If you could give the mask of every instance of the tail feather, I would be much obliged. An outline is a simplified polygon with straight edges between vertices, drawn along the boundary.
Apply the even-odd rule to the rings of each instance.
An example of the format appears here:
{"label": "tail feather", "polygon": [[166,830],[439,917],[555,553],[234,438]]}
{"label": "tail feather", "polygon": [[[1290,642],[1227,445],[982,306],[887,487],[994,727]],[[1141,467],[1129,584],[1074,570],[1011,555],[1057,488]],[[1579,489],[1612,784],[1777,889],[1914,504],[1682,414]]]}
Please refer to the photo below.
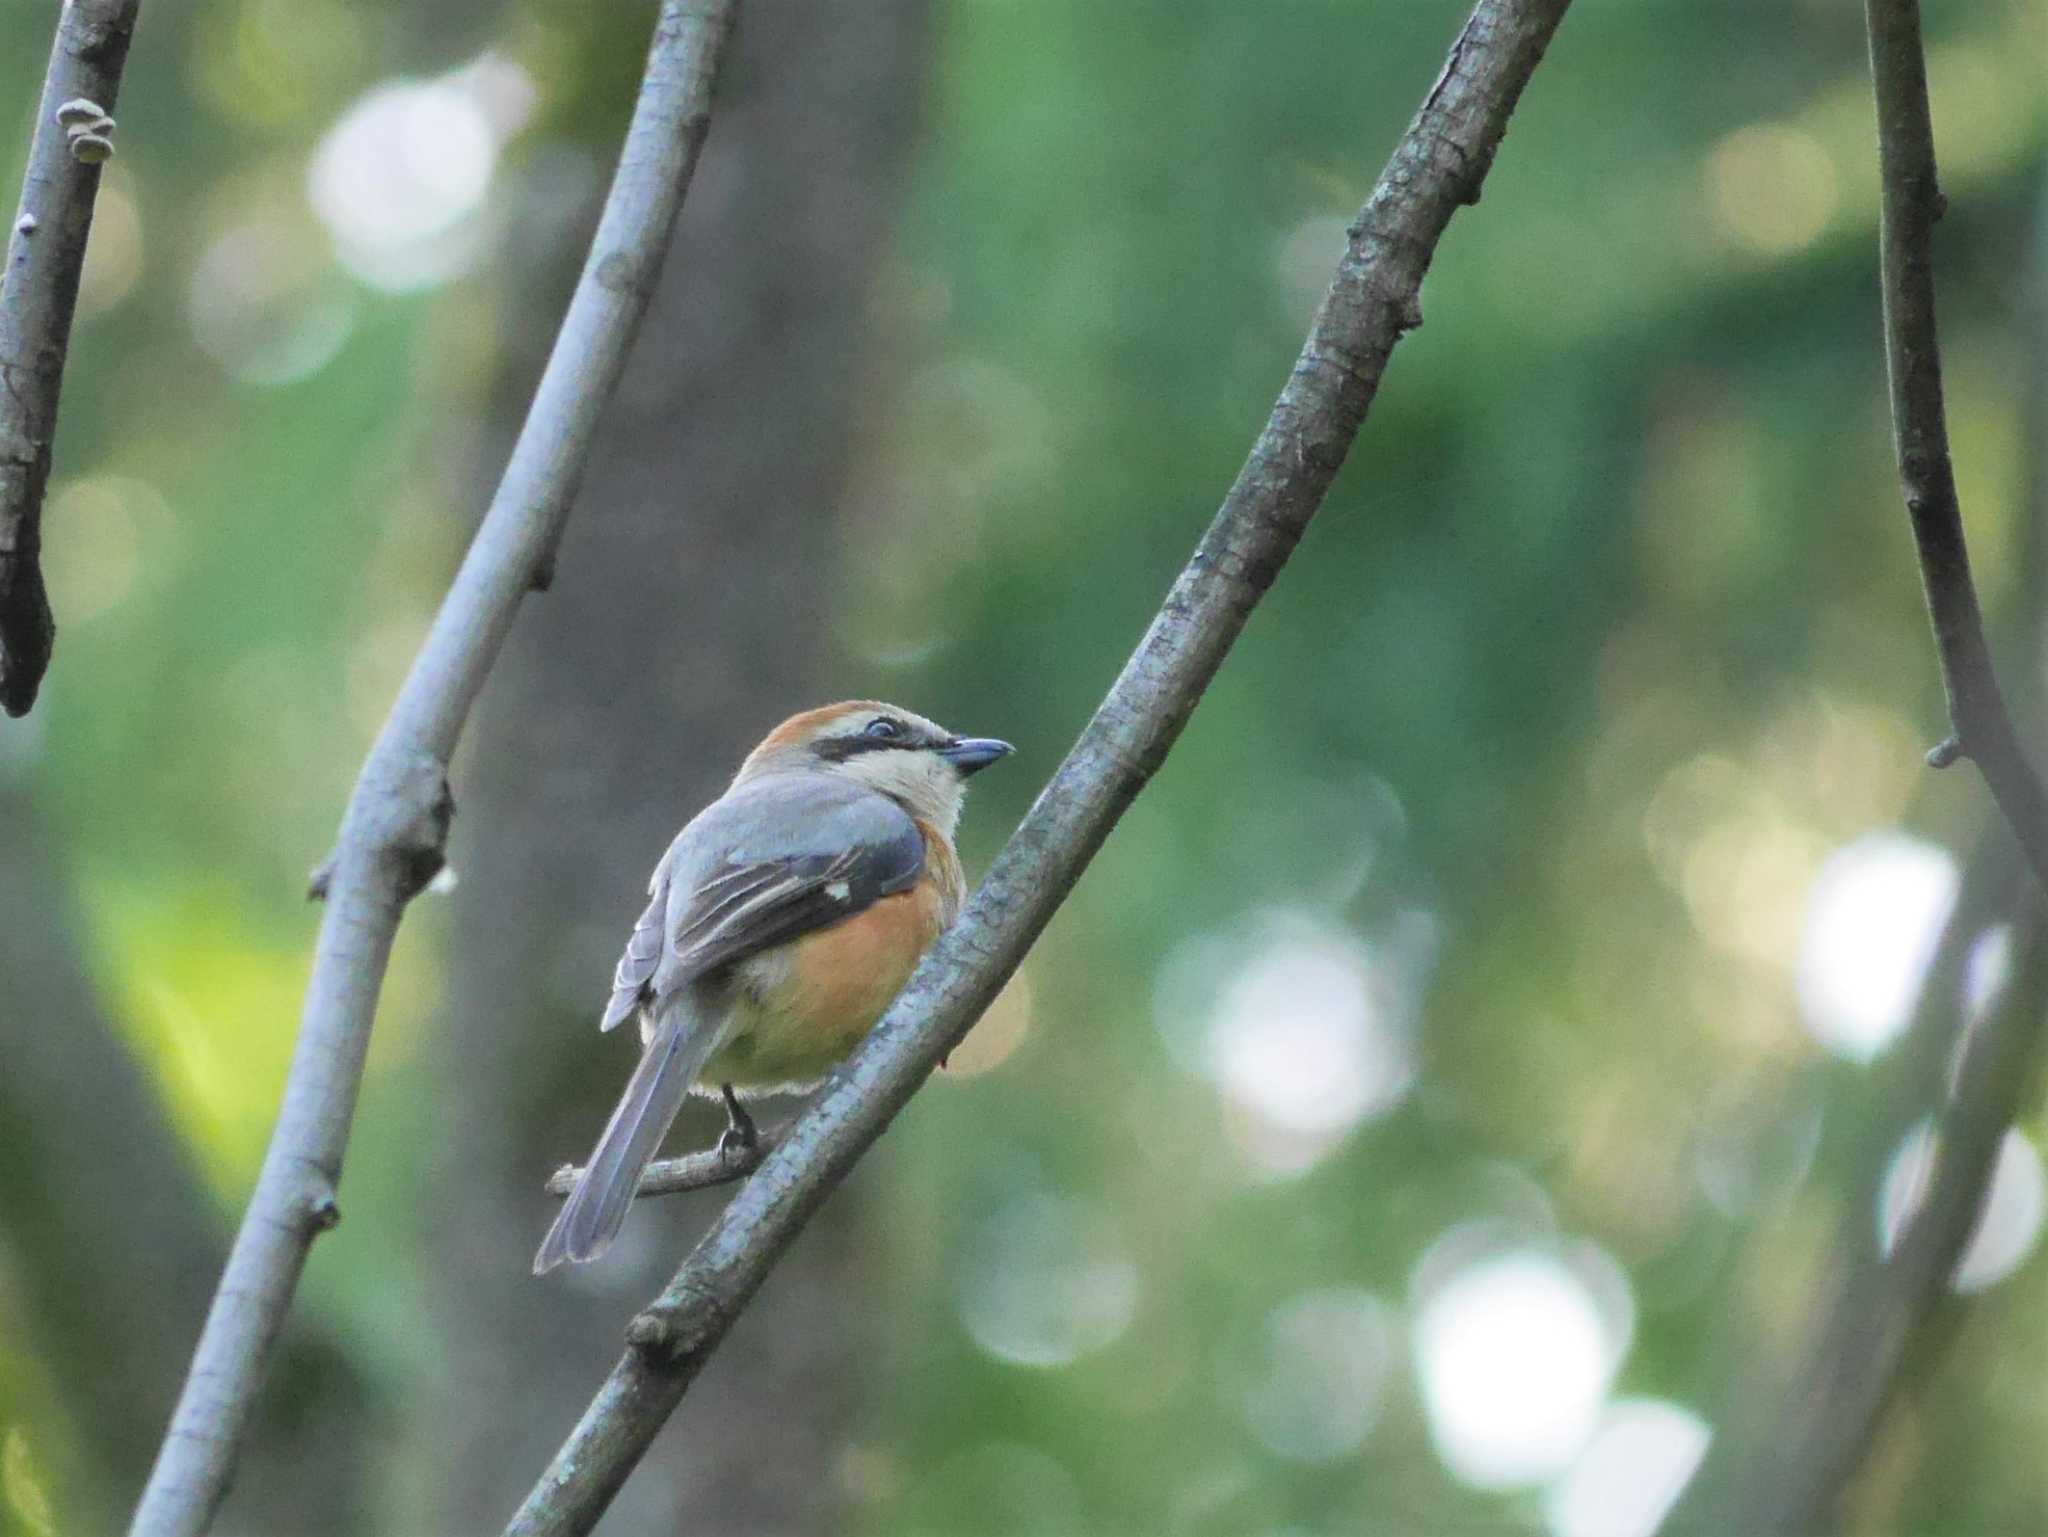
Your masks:
{"label": "tail feather", "polygon": [[565,1200],[536,1257],[533,1272],[543,1274],[565,1261],[583,1262],[597,1258],[612,1244],[631,1208],[641,1174],[653,1156],[703,1066],[717,1046],[721,1032],[716,1021],[700,1017],[683,998],[669,1001],[634,1073],[572,1192]]}

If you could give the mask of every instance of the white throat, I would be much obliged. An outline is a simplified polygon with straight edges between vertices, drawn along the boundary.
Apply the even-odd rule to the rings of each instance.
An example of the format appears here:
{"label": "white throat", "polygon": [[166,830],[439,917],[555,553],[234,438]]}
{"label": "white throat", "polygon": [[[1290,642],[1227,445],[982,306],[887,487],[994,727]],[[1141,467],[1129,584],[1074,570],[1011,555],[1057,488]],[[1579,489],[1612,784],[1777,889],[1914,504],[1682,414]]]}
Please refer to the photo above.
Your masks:
{"label": "white throat", "polygon": [[902,803],[916,817],[930,824],[950,842],[954,836],[964,799],[965,786],[954,766],[931,751],[905,749],[874,751],[849,758],[839,771]]}

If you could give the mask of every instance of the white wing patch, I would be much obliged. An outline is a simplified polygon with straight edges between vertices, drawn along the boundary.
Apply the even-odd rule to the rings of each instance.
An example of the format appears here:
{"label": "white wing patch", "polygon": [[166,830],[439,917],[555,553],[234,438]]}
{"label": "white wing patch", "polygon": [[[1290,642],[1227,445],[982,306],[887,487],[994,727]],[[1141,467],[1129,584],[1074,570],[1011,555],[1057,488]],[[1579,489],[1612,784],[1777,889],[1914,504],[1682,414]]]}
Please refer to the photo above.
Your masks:
{"label": "white wing patch", "polygon": [[926,855],[923,835],[908,815],[892,801],[854,785],[799,783],[791,776],[771,776],[755,786],[739,785],[685,826],[658,867],[651,900],[622,956],[603,1023],[607,1027],[659,1008],[657,993],[691,985],[737,959],[838,921],[914,884]]}

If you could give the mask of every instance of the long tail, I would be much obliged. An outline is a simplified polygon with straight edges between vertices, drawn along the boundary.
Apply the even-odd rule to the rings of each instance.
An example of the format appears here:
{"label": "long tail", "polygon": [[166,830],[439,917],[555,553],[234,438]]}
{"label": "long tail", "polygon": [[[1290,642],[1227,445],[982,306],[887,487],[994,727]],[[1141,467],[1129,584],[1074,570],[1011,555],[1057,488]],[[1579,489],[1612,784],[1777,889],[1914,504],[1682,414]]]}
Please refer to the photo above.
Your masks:
{"label": "long tail", "polygon": [[570,1196],[566,1198],[535,1259],[534,1273],[543,1274],[565,1261],[586,1262],[604,1254],[619,1232],[632,1205],[641,1174],[653,1156],[699,1072],[720,1042],[720,1020],[703,1017],[686,994],[669,1001],[653,1036]]}

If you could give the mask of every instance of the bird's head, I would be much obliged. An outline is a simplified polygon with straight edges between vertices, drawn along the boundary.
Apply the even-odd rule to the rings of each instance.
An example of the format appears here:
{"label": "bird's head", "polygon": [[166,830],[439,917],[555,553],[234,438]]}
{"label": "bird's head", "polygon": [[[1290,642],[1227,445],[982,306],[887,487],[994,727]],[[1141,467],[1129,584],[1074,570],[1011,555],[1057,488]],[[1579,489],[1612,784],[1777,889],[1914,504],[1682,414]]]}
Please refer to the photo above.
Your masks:
{"label": "bird's head", "polygon": [[877,701],[845,701],[800,713],[778,725],[744,761],[736,783],[765,773],[798,770],[820,771],[847,777],[892,798],[951,838],[957,822],[968,776],[1014,751],[1010,744],[991,738],[963,737],[911,711]]}

